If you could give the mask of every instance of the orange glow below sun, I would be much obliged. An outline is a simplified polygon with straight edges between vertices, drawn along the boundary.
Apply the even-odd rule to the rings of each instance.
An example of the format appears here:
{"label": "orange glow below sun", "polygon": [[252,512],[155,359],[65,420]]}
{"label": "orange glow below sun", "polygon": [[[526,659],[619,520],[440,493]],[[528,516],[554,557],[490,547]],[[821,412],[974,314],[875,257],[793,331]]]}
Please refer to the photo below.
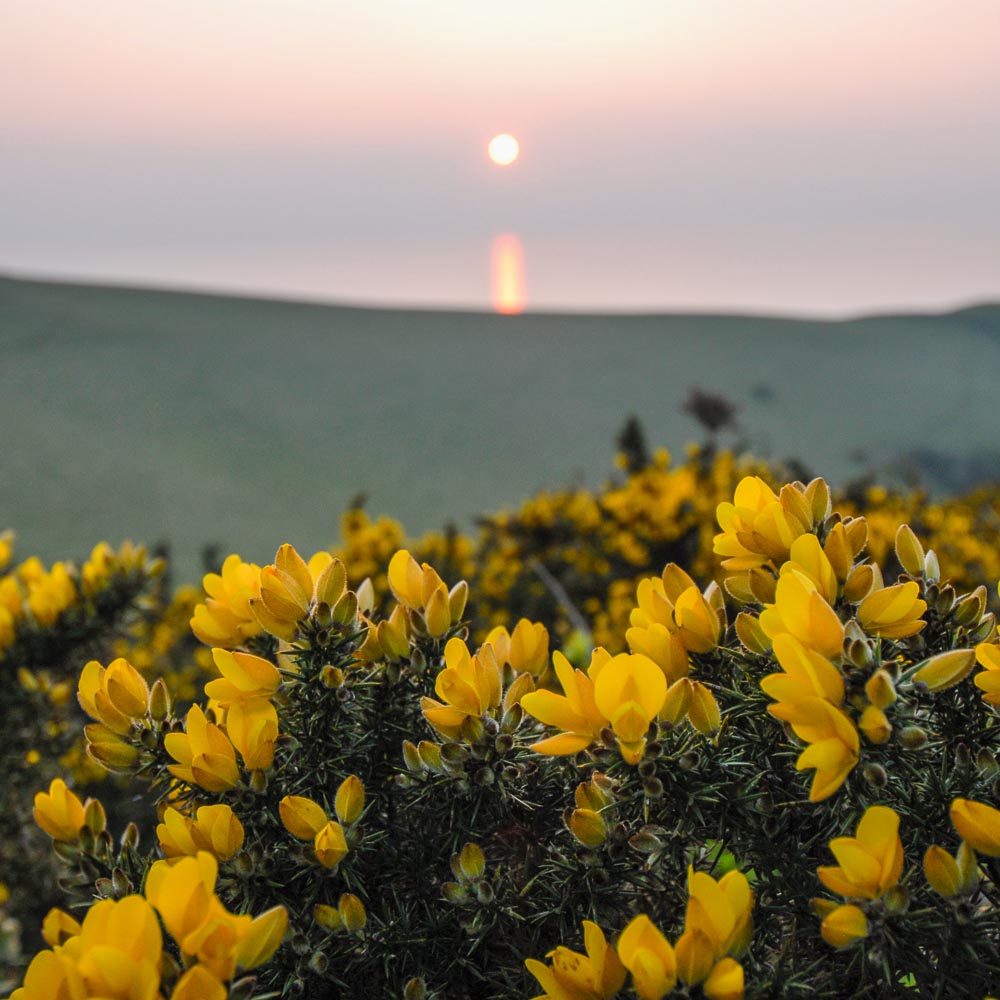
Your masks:
{"label": "orange glow below sun", "polygon": [[525,290],[523,250],[519,239],[514,234],[502,234],[493,241],[491,257],[492,295],[495,312],[503,314],[516,314],[522,312],[525,306]]}

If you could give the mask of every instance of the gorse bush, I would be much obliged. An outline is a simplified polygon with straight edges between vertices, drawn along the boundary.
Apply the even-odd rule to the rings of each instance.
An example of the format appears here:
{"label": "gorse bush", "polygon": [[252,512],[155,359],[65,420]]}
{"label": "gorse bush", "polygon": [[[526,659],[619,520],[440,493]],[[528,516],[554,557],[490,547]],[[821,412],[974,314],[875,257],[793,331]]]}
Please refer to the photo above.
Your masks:
{"label": "gorse bush", "polygon": [[[0,792],[0,905],[23,917],[29,929],[60,896],[48,849],[30,834],[33,793],[65,770],[81,783],[104,773],[84,753],[75,691],[81,664],[89,656],[105,656],[114,641],[156,606],[164,562],[148,558],[145,548],[126,543],[116,551],[102,542],[80,566],[63,560],[47,567],[35,556],[9,568],[13,555],[13,538],[7,531],[0,538],[0,668],[6,683],[0,715],[3,737],[4,780]],[[4,981],[18,950],[19,927],[9,918],[0,927],[0,984]]]}
{"label": "gorse bush", "polygon": [[[304,559],[288,544],[264,568],[230,555],[190,614],[193,633],[210,649],[215,673],[194,705],[182,709],[167,677],[150,682],[126,656],[80,662],[76,687],[90,756],[159,803],[146,835],[54,778],[34,799],[35,821],[50,838],[74,912],[52,910],[17,998],[405,997],[474,998],[778,998],[985,997],[1000,984],[1000,726],[1000,649],[986,588],[978,579],[949,581],[927,537],[948,541],[947,515],[925,532],[880,518],[876,532],[854,498],[840,510],[822,479],[778,485],[702,452],[677,470],[661,459],[592,497],[546,500],[552,524],[579,526],[576,558],[571,535],[497,534],[497,518],[479,545],[446,534],[427,540],[439,561],[413,558],[391,524],[354,515],[342,549]],[[579,633],[596,625],[614,640],[581,650]],[[708,509],[697,485],[714,476],[719,500]],[[538,498],[504,525],[537,517]],[[646,566],[664,547],[688,556]],[[869,496],[878,511],[894,509],[886,496]],[[626,511],[611,530],[607,511]],[[501,579],[505,558],[520,565]]]}

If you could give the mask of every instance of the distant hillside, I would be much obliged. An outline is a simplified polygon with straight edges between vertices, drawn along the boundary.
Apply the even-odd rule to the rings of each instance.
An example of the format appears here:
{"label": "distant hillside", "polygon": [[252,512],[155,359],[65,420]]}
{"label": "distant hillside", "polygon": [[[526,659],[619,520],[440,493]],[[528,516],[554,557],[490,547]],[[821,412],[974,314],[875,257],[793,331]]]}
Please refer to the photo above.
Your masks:
{"label": "distant hillside", "polygon": [[1000,471],[995,395],[1000,379],[1000,306],[983,306],[944,315],[883,316],[842,322],[716,315],[522,315],[367,309],[0,279],[0,398],[4,432],[0,524],[17,530],[20,554],[80,555],[100,538],[171,539],[181,575],[195,578],[200,544],[215,541],[252,559],[267,560],[282,540],[310,550],[336,540],[340,513],[354,495],[365,492],[372,512],[394,514],[413,533],[512,504],[538,488],[601,480],[610,470],[615,436],[629,413],[639,416],[652,443],[679,449],[702,432],[679,407],[693,385],[724,394],[740,405],[741,437],[763,456],[800,458],[833,482],[843,482],[869,467],[918,468],[942,489]]}

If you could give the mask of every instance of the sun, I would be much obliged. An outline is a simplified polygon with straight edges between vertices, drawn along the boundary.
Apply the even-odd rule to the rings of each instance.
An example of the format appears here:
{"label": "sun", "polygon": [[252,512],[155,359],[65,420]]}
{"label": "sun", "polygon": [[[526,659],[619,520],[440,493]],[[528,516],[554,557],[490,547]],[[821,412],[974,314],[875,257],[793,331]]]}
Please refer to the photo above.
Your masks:
{"label": "sun", "polygon": [[504,133],[494,136],[490,141],[488,147],[488,154],[493,163],[499,166],[509,166],[519,157],[519,142],[512,134]]}

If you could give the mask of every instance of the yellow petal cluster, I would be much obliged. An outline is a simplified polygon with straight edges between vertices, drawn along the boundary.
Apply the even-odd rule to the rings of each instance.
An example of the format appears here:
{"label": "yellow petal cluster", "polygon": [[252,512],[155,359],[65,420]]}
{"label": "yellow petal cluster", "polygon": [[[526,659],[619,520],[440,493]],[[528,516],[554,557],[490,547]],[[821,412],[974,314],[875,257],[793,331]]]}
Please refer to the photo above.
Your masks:
{"label": "yellow petal cluster", "polygon": [[152,907],[141,895],[130,895],[118,901],[108,899],[97,902],[89,909],[77,933],[51,949],[39,952],[32,961],[25,975],[23,986],[12,994],[12,1000],[84,1000],[91,997],[103,1000],[156,1000],[159,996],[162,938],[160,926]]}
{"label": "yellow petal cluster", "polygon": [[300,625],[321,605],[328,609],[334,609],[346,593],[346,568],[327,551],[316,552],[307,563],[291,544],[285,543],[277,551],[274,563],[260,570],[259,593],[249,600],[251,613],[264,630],[286,641],[292,641],[296,636]]}
{"label": "yellow petal cluster", "polygon": [[416,614],[415,625],[433,638],[441,638],[455,625],[461,621],[468,595],[468,587],[465,581],[459,581],[450,591],[435,570],[427,562],[419,565],[406,549],[397,552],[390,561],[388,569],[388,583],[393,595],[398,602]]}
{"label": "yellow petal cluster", "polygon": [[815,769],[816,773],[810,791],[810,801],[819,801],[833,795],[859,761],[860,743],[858,729],[842,708],[845,692],[843,677],[838,667],[828,659],[785,631],[774,636],[774,653],[784,672],[769,675],[761,681],[761,689],[777,701],[768,707],[769,713],[789,724],[798,738],[809,744],[799,757],[796,766],[798,770]]}
{"label": "yellow petal cluster", "polygon": [[624,984],[626,972],[614,948],[609,945],[602,930],[592,921],[583,921],[585,954],[578,953],[564,946],[559,946],[548,954],[551,964],[547,965],[535,959],[527,959],[525,965],[544,991],[533,1000],[608,1000],[619,992]]}
{"label": "yellow petal cluster", "polygon": [[329,819],[323,807],[307,797],[287,795],[279,802],[279,814],[286,829],[295,837],[302,840],[311,840],[317,861],[325,868],[336,868],[349,851],[343,827],[339,822]]}
{"label": "yellow petal cluster", "polygon": [[919,597],[919,585],[911,580],[888,587],[877,589],[864,598],[857,609],[857,619],[862,628],[871,634],[890,639],[904,638],[915,634],[923,629],[927,623],[921,618],[927,609],[927,603]]}
{"label": "yellow petal cluster", "polygon": [[812,527],[812,516],[804,495],[791,486],[784,487],[779,497],[759,476],[745,477],[736,487],[733,502],[719,503],[716,514],[721,531],[714,539],[714,552],[723,557],[722,567],[731,572],[745,571],[770,561],[783,562],[788,559],[792,543]]}
{"label": "yellow petal cluster", "polygon": [[725,615],[721,592],[714,582],[703,594],[688,574],[676,564],[669,563],[660,576],[640,580],[636,591],[637,606],[630,614],[630,627],[626,633],[626,639],[632,651],[649,657],[661,667],[669,684],[690,673],[689,653],[704,654],[711,652],[718,645],[725,619]]}
{"label": "yellow petal cluster", "polygon": [[540,690],[525,695],[520,702],[525,711],[540,722],[561,730],[558,735],[544,739],[532,745],[531,749],[540,754],[555,756],[574,754],[586,748],[599,739],[601,731],[609,725],[609,720],[596,705],[594,694],[595,679],[611,657],[600,647],[592,655],[591,663],[586,673],[573,667],[560,651],[553,652],[553,667],[564,692],[562,696],[547,690]]}
{"label": "yellow petal cluster", "polygon": [[200,852],[194,857],[186,857],[172,864],[166,861],[156,862],[150,869],[146,880],[145,895],[162,919],[165,926],[187,959],[198,961],[218,981],[229,981],[239,969],[252,969],[266,961],[282,942],[287,925],[287,913],[284,907],[276,907],[257,917],[231,914],[214,893],[219,864],[210,853]]}
{"label": "yellow petal cluster", "polygon": [[536,677],[543,673],[549,662],[549,634],[544,625],[521,618],[510,633],[505,626],[496,626],[487,635],[485,641],[493,646],[497,661],[501,667],[508,663],[517,673],[526,672]]}
{"label": "yellow petal cluster", "polygon": [[841,657],[844,640],[844,627],[836,613],[810,576],[798,569],[793,568],[779,575],[774,602],[766,606],[759,616],[760,627],[772,641],[780,634],[790,634],[805,646],[830,659]]}
{"label": "yellow petal cluster", "polygon": [[453,637],[445,644],[444,655],[445,667],[438,673],[435,683],[435,692],[441,701],[425,696],[421,698],[421,708],[426,719],[438,732],[450,739],[457,739],[467,718],[479,718],[500,704],[502,692],[501,672],[491,645],[485,645],[475,656],[471,655],[466,643],[458,637]]}
{"label": "yellow petal cluster", "polygon": [[106,669],[97,660],[88,662],[81,673],[78,689],[78,698],[81,706],[86,713],[112,731],[121,735],[129,734],[135,721],[145,718],[148,710],[150,692],[145,680],[125,658],[117,658]]}
{"label": "yellow petal cluster", "polygon": [[259,594],[260,567],[253,563],[244,562],[238,554],[230,554],[223,563],[220,573],[209,573],[204,576],[203,585],[206,595],[205,601],[196,605],[190,625],[193,634],[207,646],[232,649],[242,645],[262,630],[251,610],[250,601]]}
{"label": "yellow petal cluster", "polygon": [[854,837],[840,837],[830,841],[829,847],[840,865],[819,868],[817,874],[826,887],[837,894],[849,898],[877,899],[897,885],[903,868],[903,847],[899,832],[899,815],[891,808],[876,805],[868,808],[859,823]]}
{"label": "yellow petal cluster", "polygon": [[230,860],[244,844],[244,827],[227,804],[199,806],[193,819],[173,807],[168,807],[164,813],[163,820],[156,828],[157,837],[164,855],[167,859],[188,856],[196,856],[199,851],[206,851],[220,861]]}
{"label": "yellow petal cluster", "polygon": [[37,792],[34,798],[33,816],[37,825],[55,841],[70,842],[76,840],[85,823],[85,806],[80,800],[67,786],[63,779],[57,778],[52,781],[48,792]]}
{"label": "yellow petal cluster", "polygon": [[[879,899],[898,884],[903,868],[903,847],[899,832],[899,816],[894,810],[883,806],[870,806],[857,826],[855,837],[834,838],[829,845],[839,865],[818,868],[817,874],[827,888],[848,899]],[[814,900],[817,910],[823,917],[820,933],[828,943],[837,948],[848,947],[868,934],[868,919],[863,909],[852,902],[838,905],[822,900]]]}
{"label": "yellow petal cluster", "polygon": [[164,738],[164,745],[168,753],[178,763],[168,766],[168,771],[181,780],[211,792],[221,792],[233,788],[239,783],[240,773],[233,744],[223,730],[208,719],[199,705],[193,705],[188,712],[185,724],[185,732],[169,733]]}

